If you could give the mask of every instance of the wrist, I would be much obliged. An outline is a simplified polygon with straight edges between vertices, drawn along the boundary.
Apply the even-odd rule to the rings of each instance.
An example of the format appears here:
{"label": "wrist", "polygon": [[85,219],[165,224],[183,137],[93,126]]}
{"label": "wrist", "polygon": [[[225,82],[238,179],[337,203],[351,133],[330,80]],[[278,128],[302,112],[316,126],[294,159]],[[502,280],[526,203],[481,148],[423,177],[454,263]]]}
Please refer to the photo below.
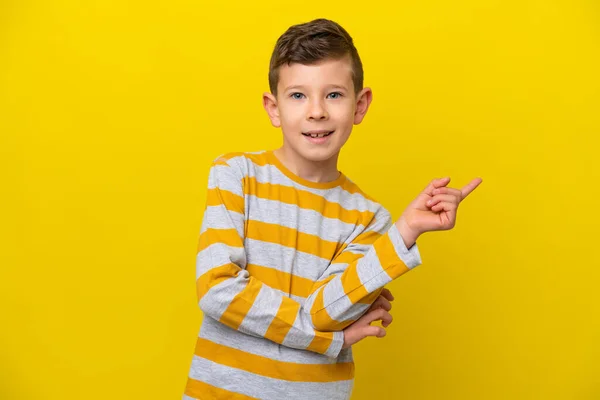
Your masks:
{"label": "wrist", "polygon": [[404,218],[405,217],[401,217],[395,224],[398,231],[403,240],[405,245],[407,249],[411,248],[415,243],[420,234],[411,229],[408,225]]}

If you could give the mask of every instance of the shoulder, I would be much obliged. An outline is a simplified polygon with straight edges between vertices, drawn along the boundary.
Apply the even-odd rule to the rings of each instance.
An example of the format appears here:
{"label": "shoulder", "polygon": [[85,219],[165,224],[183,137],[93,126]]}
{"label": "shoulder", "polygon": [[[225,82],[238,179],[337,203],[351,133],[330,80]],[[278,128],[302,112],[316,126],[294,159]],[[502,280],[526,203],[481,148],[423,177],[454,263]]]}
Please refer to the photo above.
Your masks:
{"label": "shoulder", "polygon": [[247,177],[257,164],[259,165],[263,163],[265,150],[259,151],[237,152],[230,152],[221,154],[212,160],[211,167],[212,168],[220,166],[226,167],[241,178]]}
{"label": "shoulder", "polygon": [[351,202],[356,209],[366,212],[369,216],[364,225],[365,227],[369,226],[378,230],[384,230],[392,224],[392,217],[390,212],[380,201],[370,194],[366,193],[359,185],[347,177],[342,187],[342,188],[346,193]]}

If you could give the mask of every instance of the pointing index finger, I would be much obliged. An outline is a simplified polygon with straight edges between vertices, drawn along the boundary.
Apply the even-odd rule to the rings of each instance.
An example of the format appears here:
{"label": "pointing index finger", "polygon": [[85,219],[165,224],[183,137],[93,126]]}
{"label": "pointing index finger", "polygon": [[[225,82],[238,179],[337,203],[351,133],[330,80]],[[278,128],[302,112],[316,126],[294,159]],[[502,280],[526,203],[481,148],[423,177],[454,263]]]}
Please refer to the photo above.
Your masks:
{"label": "pointing index finger", "polygon": [[471,192],[481,184],[482,180],[481,178],[475,178],[468,184],[461,189],[462,197],[463,199],[468,196]]}

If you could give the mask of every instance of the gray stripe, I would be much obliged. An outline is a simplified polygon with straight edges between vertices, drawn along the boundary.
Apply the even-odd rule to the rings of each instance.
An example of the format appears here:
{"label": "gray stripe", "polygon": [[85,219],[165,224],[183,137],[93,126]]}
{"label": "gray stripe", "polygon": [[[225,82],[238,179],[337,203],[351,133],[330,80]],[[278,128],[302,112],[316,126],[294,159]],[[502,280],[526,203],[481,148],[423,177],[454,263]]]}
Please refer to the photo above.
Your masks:
{"label": "gray stripe", "polygon": [[250,334],[264,336],[277,312],[283,299],[281,294],[277,291],[265,285],[262,285],[260,290],[252,305],[248,311],[239,328],[240,331]]}
{"label": "gray stripe", "polygon": [[226,190],[242,197],[244,196],[242,184],[241,186],[240,181],[241,177],[236,176],[237,169],[231,166],[219,165],[213,165],[210,170],[208,180],[207,189],[213,189],[218,187],[221,190]]}
{"label": "gray stripe", "polygon": [[246,253],[243,247],[232,247],[222,243],[218,242],[212,244],[199,252],[196,257],[196,279],[211,269],[233,262],[242,268],[246,268]]}
{"label": "gray stripe", "polygon": [[393,244],[396,251],[398,255],[406,265],[408,268],[412,269],[421,264],[420,252],[418,251],[418,247],[416,243],[408,250],[395,224],[389,229],[389,235],[390,239]]}
{"label": "gray stripe", "polygon": [[327,312],[331,318],[337,321],[344,321],[352,319],[356,319],[363,314],[366,309],[368,309],[369,305],[358,303],[353,305],[347,295],[339,296],[344,293],[345,293],[341,282],[341,277],[336,277],[325,287],[323,295],[324,295],[324,304],[327,308]]}
{"label": "gray stripe", "polygon": [[244,237],[245,221],[245,217],[243,214],[233,211],[227,210],[224,205],[220,205],[216,206],[207,206],[203,216],[202,227],[201,226],[200,234],[204,233],[209,227],[213,229],[231,229],[231,221],[232,219],[239,236]]}
{"label": "gray stripe", "polygon": [[352,390],[353,380],[330,382],[296,382],[276,379],[262,376],[222,365],[194,355],[189,375],[192,378],[226,390],[266,400],[280,400],[284,398],[288,400],[348,400]]}
{"label": "gray stripe", "polygon": [[330,260],[307,253],[298,251],[294,248],[283,246],[279,244],[272,243],[246,238],[247,259],[247,263],[270,267],[285,272],[316,281],[326,269],[330,262]]}
{"label": "gray stripe", "polygon": [[243,269],[235,276],[225,280],[212,287],[200,301],[199,305],[203,312],[215,319],[219,320],[224,312],[230,304],[234,296],[231,294],[236,294],[242,291],[247,285],[249,274],[247,270]]}
{"label": "gray stripe", "polygon": [[247,202],[252,214],[247,217],[250,219],[256,219],[267,223],[278,224],[282,226],[298,230],[300,232],[318,236],[322,239],[328,241],[337,242],[342,238],[347,238],[355,231],[364,229],[363,225],[346,223],[338,219],[324,217],[321,213],[311,209],[304,209],[295,204],[289,204],[274,200],[270,200],[257,197],[253,195],[247,195]]}
{"label": "gray stripe", "polygon": [[299,350],[281,345],[264,338],[260,338],[248,335],[232,329],[216,320],[205,315],[202,322],[199,337],[230,347],[249,353],[280,361],[304,364],[328,364],[340,362],[349,362],[353,361],[352,348],[345,349],[340,352],[337,359],[331,358],[321,354],[305,350]]}
{"label": "gray stripe", "polygon": [[362,258],[369,261],[370,268],[363,270],[359,270],[359,278],[364,282],[364,286],[368,293],[372,293],[372,292],[390,282],[391,280],[387,272],[383,268],[379,260],[375,251],[374,251]]}

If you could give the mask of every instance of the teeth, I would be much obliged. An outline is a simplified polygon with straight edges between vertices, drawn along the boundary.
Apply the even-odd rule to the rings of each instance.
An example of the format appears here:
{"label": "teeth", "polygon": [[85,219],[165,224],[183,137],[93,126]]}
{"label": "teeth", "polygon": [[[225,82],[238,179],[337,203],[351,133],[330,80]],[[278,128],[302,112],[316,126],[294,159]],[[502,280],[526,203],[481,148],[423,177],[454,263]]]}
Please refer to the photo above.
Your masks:
{"label": "teeth", "polygon": [[323,133],[321,134],[311,134],[309,135],[313,138],[320,138],[328,135],[330,133]]}

